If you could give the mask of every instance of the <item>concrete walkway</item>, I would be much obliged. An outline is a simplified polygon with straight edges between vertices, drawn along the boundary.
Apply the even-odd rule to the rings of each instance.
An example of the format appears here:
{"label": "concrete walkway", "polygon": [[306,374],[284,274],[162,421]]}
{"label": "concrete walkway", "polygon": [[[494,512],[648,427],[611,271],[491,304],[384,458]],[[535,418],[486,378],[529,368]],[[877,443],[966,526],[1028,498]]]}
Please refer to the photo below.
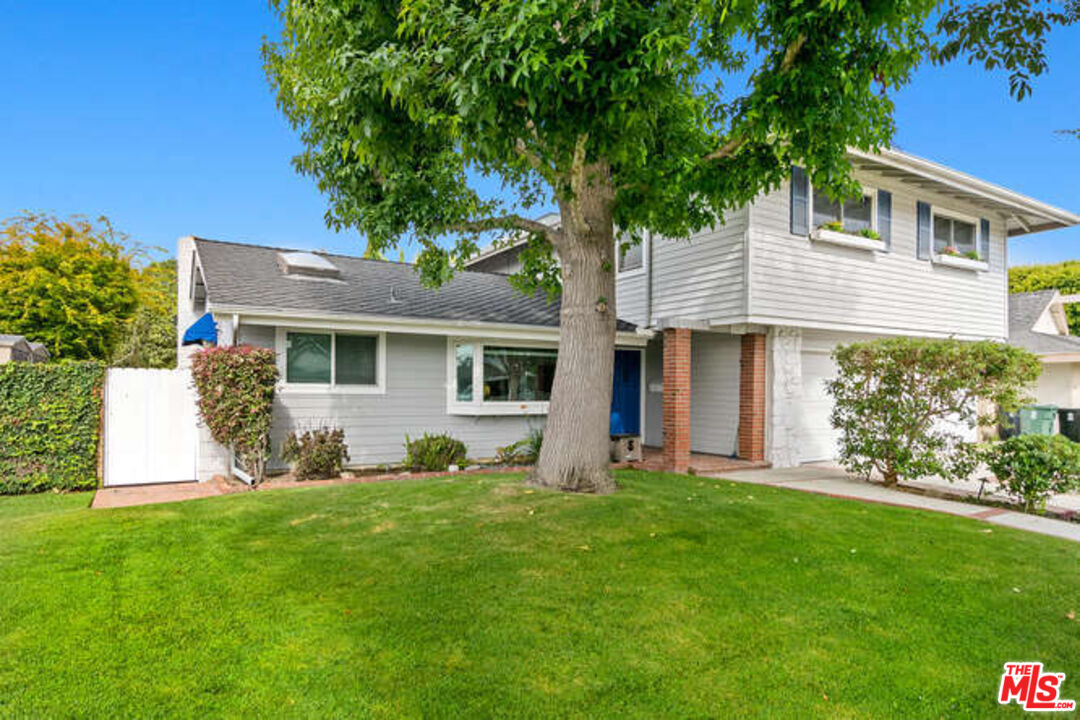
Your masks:
{"label": "concrete walkway", "polygon": [[91,504],[93,509],[104,509],[176,502],[215,496],[246,489],[242,486],[232,487],[226,482],[217,480],[202,483],[191,482],[122,486],[103,488],[97,490]]}
{"label": "concrete walkway", "polygon": [[734,481],[781,487],[834,497],[934,511],[971,518],[997,525],[1005,526],[1080,542],[1080,524],[993,507],[937,498],[889,488],[849,476],[842,470],[835,467],[810,465],[790,468],[744,470],[711,475]]}

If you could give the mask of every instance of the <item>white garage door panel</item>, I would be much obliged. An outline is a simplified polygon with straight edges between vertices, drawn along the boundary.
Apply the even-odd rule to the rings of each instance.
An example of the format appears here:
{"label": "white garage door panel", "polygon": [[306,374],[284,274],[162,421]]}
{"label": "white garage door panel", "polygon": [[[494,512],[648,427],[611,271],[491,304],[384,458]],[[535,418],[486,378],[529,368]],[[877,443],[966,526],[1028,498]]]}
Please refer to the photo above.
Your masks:
{"label": "white garage door panel", "polygon": [[802,400],[797,411],[797,424],[799,432],[800,462],[810,462],[833,459],[837,453],[837,432],[833,429],[829,420],[833,404],[826,388],[826,382],[834,378],[836,373],[835,364],[827,352],[804,351],[802,355]]}
{"label": "white garage door panel", "polygon": [[192,481],[196,480],[197,429],[194,392],[190,387],[190,374],[183,370],[153,370],[110,368],[106,374],[104,444],[104,485],[109,486]]}
{"label": "white garage door panel", "polygon": [[694,332],[691,341],[691,451],[730,456],[736,451],[739,412],[739,386],[741,339],[728,335],[705,332]]}

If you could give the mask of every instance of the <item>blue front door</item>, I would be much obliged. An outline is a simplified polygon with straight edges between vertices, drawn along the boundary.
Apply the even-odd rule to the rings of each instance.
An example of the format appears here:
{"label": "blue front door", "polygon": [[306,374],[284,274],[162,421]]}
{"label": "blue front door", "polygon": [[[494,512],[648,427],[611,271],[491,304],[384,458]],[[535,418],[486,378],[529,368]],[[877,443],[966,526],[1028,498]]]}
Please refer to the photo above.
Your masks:
{"label": "blue front door", "polygon": [[640,434],[641,352],[637,350],[615,350],[615,356],[610,424],[610,434],[615,435]]}

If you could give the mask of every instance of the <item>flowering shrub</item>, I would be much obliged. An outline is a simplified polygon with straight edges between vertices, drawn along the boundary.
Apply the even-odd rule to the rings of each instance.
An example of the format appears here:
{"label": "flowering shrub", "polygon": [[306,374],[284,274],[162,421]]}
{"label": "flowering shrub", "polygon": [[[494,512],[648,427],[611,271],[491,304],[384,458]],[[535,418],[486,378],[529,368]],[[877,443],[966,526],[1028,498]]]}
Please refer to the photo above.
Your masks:
{"label": "flowering shrub", "polygon": [[274,393],[278,377],[275,353],[271,350],[243,345],[227,347],[211,347],[193,356],[192,372],[198,396],[199,413],[217,442],[233,449],[242,466],[258,484],[263,478],[268,453]]}
{"label": "flowering shrub", "polygon": [[293,473],[300,480],[330,478],[340,475],[344,462],[349,460],[348,447],[344,440],[344,430],[340,428],[319,427],[302,433],[290,432],[283,445],[281,455],[283,460],[294,463]]}

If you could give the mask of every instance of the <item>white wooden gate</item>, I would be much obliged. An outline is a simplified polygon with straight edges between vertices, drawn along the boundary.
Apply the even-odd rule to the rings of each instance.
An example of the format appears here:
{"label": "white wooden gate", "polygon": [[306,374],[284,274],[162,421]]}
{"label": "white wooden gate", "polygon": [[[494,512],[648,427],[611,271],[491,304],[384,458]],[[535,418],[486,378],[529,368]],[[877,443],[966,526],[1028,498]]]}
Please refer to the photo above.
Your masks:
{"label": "white wooden gate", "polygon": [[195,400],[190,374],[185,370],[161,370],[109,368],[106,375],[104,403],[104,485],[113,486],[192,481],[196,480],[198,437]]}

